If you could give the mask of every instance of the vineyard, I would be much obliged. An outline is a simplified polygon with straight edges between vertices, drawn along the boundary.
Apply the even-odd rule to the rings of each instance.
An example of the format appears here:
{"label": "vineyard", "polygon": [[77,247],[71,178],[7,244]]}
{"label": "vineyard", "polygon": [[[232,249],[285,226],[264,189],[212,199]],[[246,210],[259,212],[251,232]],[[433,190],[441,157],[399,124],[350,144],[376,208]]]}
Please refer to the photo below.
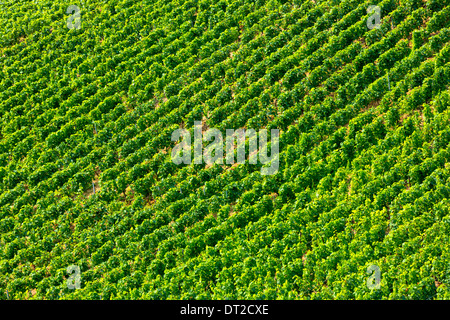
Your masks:
{"label": "vineyard", "polygon": [[[0,10],[0,299],[423,299],[450,299],[450,0],[328,0],[144,0],[24,1],[2,0]],[[279,169],[273,174],[261,174],[263,164],[246,159],[245,163],[175,164],[171,157],[173,131],[182,128],[194,136],[194,123],[225,133],[229,129],[279,130]],[[269,133],[267,148],[275,149]],[[380,11],[367,9],[376,5]]]}

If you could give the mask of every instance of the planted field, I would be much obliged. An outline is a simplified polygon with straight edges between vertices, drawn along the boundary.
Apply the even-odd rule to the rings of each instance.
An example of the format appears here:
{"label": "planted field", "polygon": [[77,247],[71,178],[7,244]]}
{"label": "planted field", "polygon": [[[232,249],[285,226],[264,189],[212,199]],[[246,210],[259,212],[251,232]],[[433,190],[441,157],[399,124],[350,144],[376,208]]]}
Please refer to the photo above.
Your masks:
{"label": "planted field", "polygon": [[[171,1],[91,0],[69,3],[65,1],[5,1],[0,5],[0,299],[450,299],[450,0],[313,1],[186,0]],[[235,139],[227,133],[243,129],[242,148],[228,149]],[[174,161],[175,150],[184,157]]]}

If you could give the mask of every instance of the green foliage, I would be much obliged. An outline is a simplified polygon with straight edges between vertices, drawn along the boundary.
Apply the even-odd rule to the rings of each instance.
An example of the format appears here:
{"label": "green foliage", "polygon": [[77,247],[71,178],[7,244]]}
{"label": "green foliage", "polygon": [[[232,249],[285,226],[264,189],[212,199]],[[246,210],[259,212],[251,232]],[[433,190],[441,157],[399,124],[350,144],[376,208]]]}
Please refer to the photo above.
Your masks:
{"label": "green foliage", "polygon": [[[168,1],[144,2],[95,0],[80,6],[82,19],[80,30],[67,29],[66,2],[45,0],[38,9],[34,2],[5,2],[0,5],[0,253],[0,299],[117,299],[450,299],[450,229],[449,120],[450,38],[449,1],[381,0],[381,29],[368,30],[366,25],[368,1]],[[170,158],[172,131],[182,126],[192,134],[196,120],[203,120],[205,126],[224,129],[252,128],[280,129],[280,168],[275,175],[261,176],[258,165],[246,163],[237,165],[175,165]],[[67,266],[80,267],[81,289],[68,289]],[[377,266],[381,273],[379,290],[367,286],[369,266]]]}

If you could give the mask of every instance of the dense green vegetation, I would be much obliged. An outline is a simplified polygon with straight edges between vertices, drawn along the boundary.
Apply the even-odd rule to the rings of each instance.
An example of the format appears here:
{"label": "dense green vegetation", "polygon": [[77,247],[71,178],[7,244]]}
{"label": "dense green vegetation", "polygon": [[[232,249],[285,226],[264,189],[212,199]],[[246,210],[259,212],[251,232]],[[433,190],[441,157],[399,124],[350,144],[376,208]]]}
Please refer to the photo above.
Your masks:
{"label": "dense green vegetation", "polygon": [[[450,136],[449,117],[450,95],[450,0],[383,0],[379,2],[348,0],[271,0],[179,0],[175,1],[87,0],[83,2],[3,0],[0,13],[0,299],[450,299]],[[197,119],[219,130],[246,128],[280,129],[280,169],[275,175],[261,176],[261,164],[225,165],[175,165],[170,159],[171,133],[180,126],[192,130]],[[366,285],[368,267],[375,265],[381,270],[380,289],[371,289]],[[381,7],[381,27],[370,30],[367,25],[369,5]],[[68,5],[80,6],[81,29],[68,29]],[[68,266],[80,266],[81,288],[68,289]]]}

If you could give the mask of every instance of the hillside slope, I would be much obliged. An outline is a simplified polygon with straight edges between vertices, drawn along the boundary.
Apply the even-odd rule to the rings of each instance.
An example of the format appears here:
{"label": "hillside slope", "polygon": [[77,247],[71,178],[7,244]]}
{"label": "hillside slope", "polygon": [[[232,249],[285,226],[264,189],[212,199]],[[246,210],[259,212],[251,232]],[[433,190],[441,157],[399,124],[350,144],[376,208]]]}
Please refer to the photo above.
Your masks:
{"label": "hillside slope", "polygon": [[[0,14],[0,299],[450,299],[450,136],[449,117],[450,95],[450,0],[383,0],[378,3],[381,22],[375,28],[377,11],[367,11],[372,1],[338,0],[251,1],[245,0],[181,0],[175,1],[89,0],[71,3],[56,1],[2,1]],[[225,135],[226,129],[279,129],[279,170],[274,174],[262,175],[262,163],[228,164],[175,164],[171,157],[173,131],[184,127],[194,136],[195,121],[202,121],[203,130],[214,127]]]}

